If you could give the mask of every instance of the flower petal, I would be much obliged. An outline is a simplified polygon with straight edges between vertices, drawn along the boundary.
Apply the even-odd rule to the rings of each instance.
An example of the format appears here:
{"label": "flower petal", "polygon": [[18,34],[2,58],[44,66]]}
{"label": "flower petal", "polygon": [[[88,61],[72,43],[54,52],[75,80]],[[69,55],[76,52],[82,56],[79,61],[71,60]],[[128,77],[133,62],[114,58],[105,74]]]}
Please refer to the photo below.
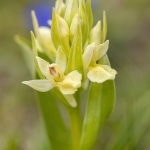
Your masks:
{"label": "flower petal", "polygon": [[73,19],[72,18],[72,22],[70,26],[70,37],[72,43],[75,33],[76,35],[78,24],[81,23],[81,19],[78,13],[77,13]]}
{"label": "flower petal", "polygon": [[90,33],[90,40],[89,38],[90,42],[91,43],[95,42],[96,45],[99,45],[101,42],[101,21],[98,21],[98,22],[92,29]]}
{"label": "flower petal", "polygon": [[77,25],[76,27],[77,29],[74,35],[74,37],[72,43],[70,53],[69,51],[68,63],[66,71],[66,73],[68,73],[74,70],[78,70],[79,72],[83,73],[83,69],[82,56],[82,50],[83,52],[82,47],[83,43],[82,42],[82,32],[80,20],[79,16],[76,18],[78,18],[77,21]]}
{"label": "flower petal", "polygon": [[68,24],[70,25],[73,17],[77,14],[78,10],[78,1],[74,0],[69,0],[67,4],[66,11],[64,17]]}
{"label": "flower petal", "polygon": [[51,26],[52,22],[52,20],[51,19],[47,21],[48,25]]}
{"label": "flower petal", "polygon": [[67,82],[70,82],[72,85],[72,87],[79,88],[81,85],[82,75],[76,70],[71,72],[66,76],[65,80],[67,84]]}
{"label": "flower petal", "polygon": [[53,85],[47,80],[32,80],[28,81],[23,81],[22,83],[27,85],[36,90],[42,92],[46,92],[53,88]]}
{"label": "flower petal", "polygon": [[64,82],[59,82],[57,85],[62,93],[65,95],[70,95],[74,94],[77,90],[78,89],[73,87],[69,84]]}
{"label": "flower petal", "polygon": [[64,0],[57,0],[55,5],[55,9],[57,13],[57,14],[62,15],[60,14],[64,14],[65,7],[66,7],[63,1]]}
{"label": "flower petal", "polygon": [[58,82],[57,85],[62,93],[66,95],[70,95],[75,93],[80,86],[81,88],[81,82],[82,76],[79,72],[75,70],[75,71],[72,72],[68,74],[62,82]]}
{"label": "flower petal", "polygon": [[65,95],[65,97],[67,101],[71,106],[75,108],[77,105],[77,103],[73,95]]}
{"label": "flower petal", "polygon": [[67,62],[67,58],[61,47],[62,46],[60,46],[57,51],[56,56],[56,63],[61,69],[64,74],[66,68]]}
{"label": "flower petal", "polygon": [[92,61],[96,62],[97,61],[101,59],[107,52],[109,47],[109,40],[106,41],[102,44],[98,45],[94,50],[94,55]]}
{"label": "flower petal", "polygon": [[36,39],[35,38],[36,47],[37,45],[37,50],[42,53],[44,52],[43,49],[42,49],[40,44],[38,40]]}
{"label": "flower petal", "polygon": [[48,74],[48,70],[47,72],[49,64],[49,63],[43,59],[37,56],[36,57],[37,61],[40,69],[43,75],[44,75],[47,79],[49,75]]}
{"label": "flower petal", "polygon": [[93,43],[89,45],[85,48],[82,58],[83,58],[83,63],[84,69],[87,69],[90,63],[93,56],[93,52],[95,47],[95,43]]}
{"label": "flower petal", "polygon": [[69,38],[69,27],[66,21],[64,20],[66,19],[64,19],[56,13],[54,9],[53,8],[52,23],[51,28],[51,32],[52,40],[56,49],[58,49],[59,46],[63,46],[62,47],[66,55],[67,57],[69,52],[70,51]]}
{"label": "flower petal", "polygon": [[40,27],[39,28],[39,32],[42,39],[43,37],[43,40],[48,41],[51,39],[50,32],[50,28],[42,26]]}
{"label": "flower petal", "polygon": [[91,68],[88,73],[87,75],[90,81],[100,83],[106,82],[104,81],[108,80],[114,80],[117,73],[116,71],[109,66],[105,65],[96,65],[96,66]]}
{"label": "flower petal", "polygon": [[38,40],[39,44],[48,57],[53,61],[55,60],[56,50],[54,46],[53,42],[51,38],[51,32],[50,28],[41,26],[40,28],[39,26],[39,35]]}
{"label": "flower petal", "polygon": [[49,64],[48,62],[41,58],[37,56],[36,58],[40,69],[43,75],[48,79],[51,84],[55,86],[55,84],[54,77],[50,74],[49,69],[50,67],[54,67],[59,66],[57,64],[53,63],[54,64]]}
{"label": "flower petal", "polygon": [[39,26],[38,21],[36,15],[34,11],[31,12],[31,13],[33,25],[34,31],[37,37],[39,36],[39,29],[38,31]]}

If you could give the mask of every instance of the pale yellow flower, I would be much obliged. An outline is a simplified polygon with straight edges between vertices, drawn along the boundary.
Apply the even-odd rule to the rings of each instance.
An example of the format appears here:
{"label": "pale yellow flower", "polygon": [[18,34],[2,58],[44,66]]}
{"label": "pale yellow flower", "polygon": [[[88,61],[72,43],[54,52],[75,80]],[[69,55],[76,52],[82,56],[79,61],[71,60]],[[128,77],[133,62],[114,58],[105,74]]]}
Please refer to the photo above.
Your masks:
{"label": "pale yellow flower", "polygon": [[35,36],[35,38],[37,49],[38,51],[46,54],[51,60],[52,61],[56,60],[55,59],[56,51],[56,49],[53,43],[51,35],[51,29],[48,27],[43,26],[39,26],[38,21],[36,17],[36,15],[34,11],[32,11],[32,17],[33,25],[36,38]]}
{"label": "pale yellow flower", "polygon": [[107,39],[107,41],[101,44],[97,45],[96,46],[95,42],[87,46],[85,49],[82,58],[83,56],[83,62],[84,68],[87,72],[87,76],[89,80],[93,82],[102,83],[106,81],[107,80],[114,80],[117,73],[114,69],[113,70],[110,66],[106,65],[97,64],[96,62],[102,58],[107,52],[109,46],[109,42]]}
{"label": "pale yellow flower", "polygon": [[45,92],[49,91],[50,90],[54,87],[58,87],[63,94],[65,95],[69,95],[74,94],[81,85],[81,82],[82,76],[77,70],[73,71],[66,75],[64,75],[62,70],[56,63],[50,64],[46,61],[40,58],[41,57],[36,57],[38,62],[39,67],[41,71],[45,77],[47,79],[34,80],[26,81],[22,82],[22,83],[27,85],[38,91]]}

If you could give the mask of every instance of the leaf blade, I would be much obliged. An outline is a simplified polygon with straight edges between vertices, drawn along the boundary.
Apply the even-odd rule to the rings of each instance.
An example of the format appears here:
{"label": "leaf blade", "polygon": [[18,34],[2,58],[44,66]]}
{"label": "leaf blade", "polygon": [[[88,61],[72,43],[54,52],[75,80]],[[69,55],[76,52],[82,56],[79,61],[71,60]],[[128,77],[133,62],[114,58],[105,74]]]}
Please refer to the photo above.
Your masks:
{"label": "leaf blade", "polygon": [[52,148],[52,149],[56,150],[55,149],[69,150],[70,144],[69,138],[69,134],[67,129],[62,118],[57,105],[56,103],[56,99],[50,94],[50,92],[43,93],[39,92],[37,92],[38,100],[39,105],[41,114],[42,116],[46,131],[46,132],[48,136],[49,142]]}
{"label": "leaf blade", "polygon": [[20,46],[22,50],[23,56],[25,60],[29,70],[32,76],[34,76],[35,72],[34,61],[33,60],[32,51],[32,47],[30,42],[26,39],[18,35],[16,35],[15,38],[16,43]]}
{"label": "leaf blade", "polygon": [[[86,111],[83,125],[82,129],[82,133],[80,146],[80,150],[90,150],[93,148],[96,141],[98,135],[100,131],[108,119],[113,110],[115,103],[115,87],[114,82],[113,80],[109,80],[105,82],[100,84],[96,83],[91,83],[91,85],[89,93],[89,97]],[[109,62],[106,55],[101,61],[102,64],[109,64]]]}

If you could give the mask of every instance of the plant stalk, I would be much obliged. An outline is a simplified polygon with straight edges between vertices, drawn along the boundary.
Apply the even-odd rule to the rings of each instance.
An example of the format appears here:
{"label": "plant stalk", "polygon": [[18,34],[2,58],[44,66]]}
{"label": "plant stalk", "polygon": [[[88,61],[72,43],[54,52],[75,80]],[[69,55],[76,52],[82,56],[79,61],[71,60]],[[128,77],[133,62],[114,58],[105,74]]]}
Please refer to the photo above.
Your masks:
{"label": "plant stalk", "polygon": [[80,143],[81,131],[82,125],[80,109],[79,104],[76,108],[72,108],[70,112],[69,111],[70,117],[70,126],[71,130],[72,146],[72,150],[79,150],[80,148]]}

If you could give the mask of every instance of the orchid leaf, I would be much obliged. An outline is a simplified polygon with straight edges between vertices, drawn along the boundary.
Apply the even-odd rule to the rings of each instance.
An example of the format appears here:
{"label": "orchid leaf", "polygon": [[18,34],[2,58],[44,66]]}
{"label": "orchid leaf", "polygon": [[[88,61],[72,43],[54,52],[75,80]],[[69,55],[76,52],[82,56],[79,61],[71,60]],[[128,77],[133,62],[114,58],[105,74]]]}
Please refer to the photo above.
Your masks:
{"label": "orchid leaf", "polygon": [[30,42],[26,39],[18,35],[16,37],[15,35],[15,40],[17,44],[21,47],[24,59],[25,59],[27,65],[32,76],[34,76],[35,70],[33,58],[32,53],[32,47]]}
{"label": "orchid leaf", "polygon": [[[115,102],[115,89],[114,82],[113,80],[109,80],[103,83],[91,83],[90,89],[89,92],[89,96],[87,104],[87,107],[83,124],[81,140],[81,150],[91,150],[94,146],[98,135],[104,124],[105,124],[113,110]],[[108,60],[104,58],[102,61],[104,64],[108,64]],[[107,57],[106,55],[105,57]]]}
{"label": "orchid leaf", "polygon": [[41,78],[44,79],[44,77],[39,68],[38,63],[36,59],[36,56],[38,56],[37,48],[36,44],[36,40],[33,32],[31,30],[31,34],[32,46],[32,54],[33,52],[32,58],[34,61],[34,63],[36,70]]}
{"label": "orchid leaf", "polygon": [[69,150],[70,144],[70,140],[69,133],[65,125],[60,113],[57,105],[56,100],[52,95],[51,92],[41,93],[43,92],[37,92],[38,100],[39,105],[41,114],[42,116],[46,131],[46,132],[48,136],[50,146],[51,144],[52,150],[60,150],[58,149],[65,150]]}
{"label": "orchid leaf", "polygon": [[31,14],[33,25],[34,31],[36,36],[39,38],[39,26],[38,21],[36,15],[34,11],[32,11]]}

